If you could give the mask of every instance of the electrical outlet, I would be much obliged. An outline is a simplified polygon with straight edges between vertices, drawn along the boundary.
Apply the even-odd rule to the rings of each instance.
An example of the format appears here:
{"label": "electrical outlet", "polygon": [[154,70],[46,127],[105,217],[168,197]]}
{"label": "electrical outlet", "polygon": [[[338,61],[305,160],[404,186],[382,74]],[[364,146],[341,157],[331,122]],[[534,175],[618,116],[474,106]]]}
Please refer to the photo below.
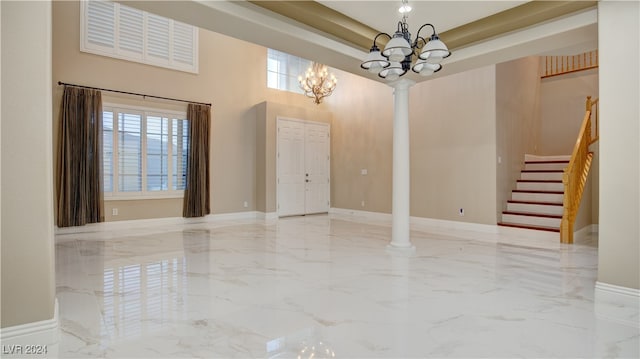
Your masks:
{"label": "electrical outlet", "polygon": [[363,201],[365,200],[361,201],[361,207],[365,207],[365,201]]}
{"label": "electrical outlet", "polygon": [[361,175],[366,175],[368,174],[368,170],[366,169],[361,169]]}
{"label": "electrical outlet", "polygon": [[113,216],[117,216],[118,214],[118,208],[112,208],[112,214]]}
{"label": "electrical outlet", "polygon": [[464,208],[460,208],[459,210],[459,214],[460,216],[464,216]]}
{"label": "electrical outlet", "polygon": [[243,204],[244,208],[248,208],[248,202],[246,201],[245,200]]}

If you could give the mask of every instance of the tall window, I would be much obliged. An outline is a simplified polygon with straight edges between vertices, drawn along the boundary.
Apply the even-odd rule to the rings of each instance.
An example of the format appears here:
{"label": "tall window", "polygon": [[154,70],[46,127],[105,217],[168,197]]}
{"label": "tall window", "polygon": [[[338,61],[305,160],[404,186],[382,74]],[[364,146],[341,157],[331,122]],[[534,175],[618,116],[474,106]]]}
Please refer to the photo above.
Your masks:
{"label": "tall window", "polygon": [[198,28],[193,26],[114,2],[101,0],[91,0],[89,1],[80,1],[81,7],[81,36],[80,51],[179,70],[198,73]]}
{"label": "tall window", "polygon": [[188,142],[188,122],[184,113],[151,110],[107,105],[103,109],[103,166],[105,198],[138,197],[170,197],[182,195],[185,187],[186,166]]}
{"label": "tall window", "polygon": [[311,64],[311,61],[292,55],[272,49],[268,49],[267,64],[267,86],[271,88],[293,92],[302,94],[303,92],[298,83],[298,76],[303,74]]}

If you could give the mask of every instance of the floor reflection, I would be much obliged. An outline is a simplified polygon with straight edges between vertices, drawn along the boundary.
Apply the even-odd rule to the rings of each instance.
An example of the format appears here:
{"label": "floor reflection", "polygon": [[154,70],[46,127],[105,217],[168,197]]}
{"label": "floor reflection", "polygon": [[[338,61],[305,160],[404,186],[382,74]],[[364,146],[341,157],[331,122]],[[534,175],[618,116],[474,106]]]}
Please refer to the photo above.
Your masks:
{"label": "floor reflection", "polygon": [[301,359],[324,358],[335,358],[336,354],[331,344],[327,342],[320,328],[314,327],[309,327],[286,336],[274,339],[266,343],[267,357],[271,359],[280,358],[296,358]]}
{"label": "floor reflection", "polygon": [[184,293],[186,293],[186,262],[184,257],[175,257],[143,264],[128,265],[105,268],[104,274],[102,306],[105,323],[105,334],[114,337],[121,337],[132,338],[153,332],[161,329],[166,321],[171,320],[184,319],[186,315],[186,309]]}

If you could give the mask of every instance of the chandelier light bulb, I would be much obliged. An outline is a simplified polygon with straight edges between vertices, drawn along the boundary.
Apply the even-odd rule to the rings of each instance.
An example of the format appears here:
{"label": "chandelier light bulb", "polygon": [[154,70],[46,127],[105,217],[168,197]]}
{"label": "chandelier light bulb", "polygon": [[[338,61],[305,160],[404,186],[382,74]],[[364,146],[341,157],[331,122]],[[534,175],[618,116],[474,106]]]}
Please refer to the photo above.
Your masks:
{"label": "chandelier light bulb", "polygon": [[403,0],[401,5],[398,10],[400,14],[405,14],[409,13],[412,9],[412,7],[408,4],[408,0]]}

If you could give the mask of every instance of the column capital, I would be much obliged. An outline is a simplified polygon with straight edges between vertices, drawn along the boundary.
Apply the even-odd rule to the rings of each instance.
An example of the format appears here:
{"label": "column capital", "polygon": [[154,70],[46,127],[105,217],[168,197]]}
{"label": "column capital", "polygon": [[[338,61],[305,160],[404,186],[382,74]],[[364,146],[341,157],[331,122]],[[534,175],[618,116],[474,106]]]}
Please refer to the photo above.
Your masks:
{"label": "column capital", "polygon": [[403,78],[387,83],[387,85],[394,88],[395,89],[407,89],[416,84],[416,82],[412,80],[404,78]]}

